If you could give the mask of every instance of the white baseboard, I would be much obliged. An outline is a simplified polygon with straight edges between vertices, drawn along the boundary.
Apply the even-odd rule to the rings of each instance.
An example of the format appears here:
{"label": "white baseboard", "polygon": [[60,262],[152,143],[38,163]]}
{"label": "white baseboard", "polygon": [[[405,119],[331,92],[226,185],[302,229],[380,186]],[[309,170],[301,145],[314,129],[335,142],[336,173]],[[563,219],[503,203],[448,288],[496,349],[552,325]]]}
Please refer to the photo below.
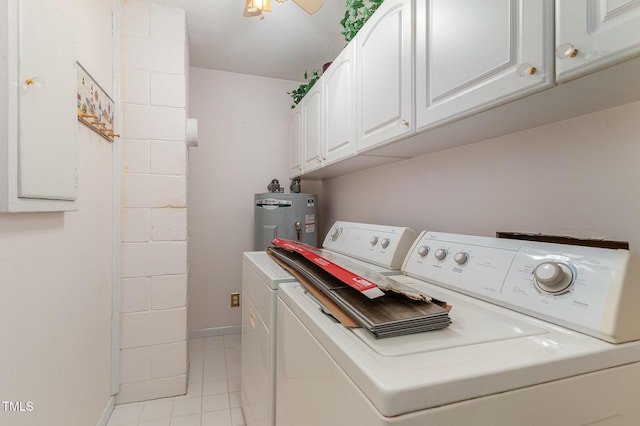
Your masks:
{"label": "white baseboard", "polygon": [[189,338],[199,338],[220,336],[234,334],[240,334],[242,331],[242,325],[236,325],[234,326],[230,326],[216,327],[200,329],[192,330],[189,334]]}
{"label": "white baseboard", "polygon": [[99,419],[96,425],[97,426],[107,426],[115,405],[115,400],[114,396],[111,396],[107,402],[102,414]]}

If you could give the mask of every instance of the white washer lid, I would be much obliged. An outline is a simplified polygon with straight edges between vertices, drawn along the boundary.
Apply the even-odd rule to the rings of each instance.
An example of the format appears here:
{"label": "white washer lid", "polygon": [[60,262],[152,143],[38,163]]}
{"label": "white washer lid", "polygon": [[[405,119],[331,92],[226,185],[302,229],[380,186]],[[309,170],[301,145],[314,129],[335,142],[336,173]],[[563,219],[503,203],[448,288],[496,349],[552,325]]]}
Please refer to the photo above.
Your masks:
{"label": "white washer lid", "polygon": [[273,289],[277,289],[281,283],[295,281],[297,279],[294,277],[277,263],[264,251],[255,251],[253,252],[243,252],[243,262],[247,263],[265,283]]}
{"label": "white washer lid", "polygon": [[382,356],[394,357],[427,352],[491,342],[546,334],[547,330],[531,323],[515,318],[509,318],[472,303],[462,298],[452,301],[443,294],[439,294],[432,289],[425,286],[417,280],[403,276],[392,276],[395,280],[419,289],[430,296],[438,298],[453,304],[453,308],[449,315],[453,323],[448,327],[439,331],[408,335],[391,338],[376,339],[371,333],[361,328],[353,329],[354,334],[373,350]]}
{"label": "white washer lid", "polygon": [[[243,252],[243,262],[245,262],[255,271],[257,275],[273,289],[278,289],[280,284],[285,282],[298,281],[293,276],[278,264],[264,251]],[[392,270],[368,263],[351,257],[326,250],[320,248],[321,255],[332,262],[362,275],[367,270],[371,270],[382,275],[399,274],[399,270]]]}
{"label": "white washer lid", "polygon": [[[279,290],[279,298],[284,302],[371,402],[382,415],[390,417],[560,379],[638,361],[640,357],[640,341],[616,345],[444,289],[433,286],[433,295],[441,297],[453,306],[452,319],[456,325],[450,329],[389,338],[374,350],[355,333],[324,314],[315,301],[311,300],[301,285],[296,283],[284,283]],[[497,321],[505,321],[517,327],[525,323],[529,331],[522,334],[516,330],[511,338],[502,339],[490,333],[480,338],[471,335],[472,331],[485,324],[490,327]],[[451,345],[439,343],[437,334],[457,333]],[[486,312],[485,317],[474,318],[477,309],[466,311],[467,302]],[[429,341],[442,345],[437,349],[429,348]],[[477,322],[470,331],[461,326]],[[491,322],[485,322],[487,316],[493,317]],[[403,348],[392,349],[395,343]],[[537,330],[544,333],[530,335]],[[391,355],[380,353],[388,351]]]}

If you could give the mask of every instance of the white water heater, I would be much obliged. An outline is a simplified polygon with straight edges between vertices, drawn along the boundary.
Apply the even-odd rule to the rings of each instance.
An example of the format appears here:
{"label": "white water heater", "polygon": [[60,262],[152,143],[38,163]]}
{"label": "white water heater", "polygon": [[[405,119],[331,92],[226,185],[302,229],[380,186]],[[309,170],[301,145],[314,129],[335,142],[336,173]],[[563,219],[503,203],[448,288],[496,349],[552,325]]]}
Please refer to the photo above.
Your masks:
{"label": "white water heater", "polygon": [[317,194],[293,193],[288,194],[280,193],[263,193],[254,195],[254,250],[263,250],[270,246],[273,239],[277,237],[290,240],[299,241],[317,247],[317,216],[316,212],[317,200]]}

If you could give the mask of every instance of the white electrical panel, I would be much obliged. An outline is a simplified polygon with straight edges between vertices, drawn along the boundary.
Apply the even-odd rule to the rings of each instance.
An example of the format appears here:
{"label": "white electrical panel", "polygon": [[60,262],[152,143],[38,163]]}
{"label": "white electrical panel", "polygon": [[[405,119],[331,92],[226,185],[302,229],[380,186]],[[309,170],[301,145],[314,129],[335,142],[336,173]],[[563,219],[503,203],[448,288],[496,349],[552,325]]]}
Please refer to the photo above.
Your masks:
{"label": "white electrical panel", "polygon": [[0,208],[1,212],[60,211],[77,209],[77,173],[78,165],[77,150],[76,81],[77,77],[74,36],[72,28],[53,3],[34,0],[9,0],[0,9]]}

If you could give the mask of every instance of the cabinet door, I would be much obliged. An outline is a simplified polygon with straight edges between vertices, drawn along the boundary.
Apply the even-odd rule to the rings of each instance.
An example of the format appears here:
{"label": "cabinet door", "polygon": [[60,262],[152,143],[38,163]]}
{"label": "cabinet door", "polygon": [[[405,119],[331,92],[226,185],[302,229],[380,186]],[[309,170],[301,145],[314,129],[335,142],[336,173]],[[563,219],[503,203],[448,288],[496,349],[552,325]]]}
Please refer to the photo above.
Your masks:
{"label": "cabinet door", "polygon": [[356,42],[357,80],[357,151],[361,152],[413,133],[412,55],[413,48],[411,0],[386,0],[363,27],[352,42]]}
{"label": "cabinet door", "polygon": [[430,0],[417,2],[416,11],[416,108],[418,130],[429,128],[506,102],[532,93],[553,85],[553,3],[548,0],[539,1],[511,0],[487,0],[480,2],[472,0]]}
{"label": "cabinet door", "polygon": [[302,105],[299,104],[293,111],[290,121],[290,178],[296,177],[301,175],[303,171],[302,166]]}
{"label": "cabinet door", "polygon": [[556,2],[556,69],[558,81],[566,81],[628,59],[640,54],[640,0],[562,0]]}
{"label": "cabinet door", "polygon": [[302,102],[303,118],[303,170],[305,173],[316,169],[322,166],[324,161],[323,154],[322,123],[322,97],[321,82],[317,82],[314,86],[305,96]]}
{"label": "cabinet door", "polygon": [[24,0],[19,2],[18,14],[19,32],[18,82],[20,86],[18,92],[18,197],[40,199],[75,200],[77,195],[77,154],[76,83],[77,75],[72,30],[52,3],[35,0]]}
{"label": "cabinet door", "polygon": [[326,164],[334,162],[354,155],[356,150],[356,80],[355,43],[350,43],[333,62],[322,77],[323,83],[324,135]]}

